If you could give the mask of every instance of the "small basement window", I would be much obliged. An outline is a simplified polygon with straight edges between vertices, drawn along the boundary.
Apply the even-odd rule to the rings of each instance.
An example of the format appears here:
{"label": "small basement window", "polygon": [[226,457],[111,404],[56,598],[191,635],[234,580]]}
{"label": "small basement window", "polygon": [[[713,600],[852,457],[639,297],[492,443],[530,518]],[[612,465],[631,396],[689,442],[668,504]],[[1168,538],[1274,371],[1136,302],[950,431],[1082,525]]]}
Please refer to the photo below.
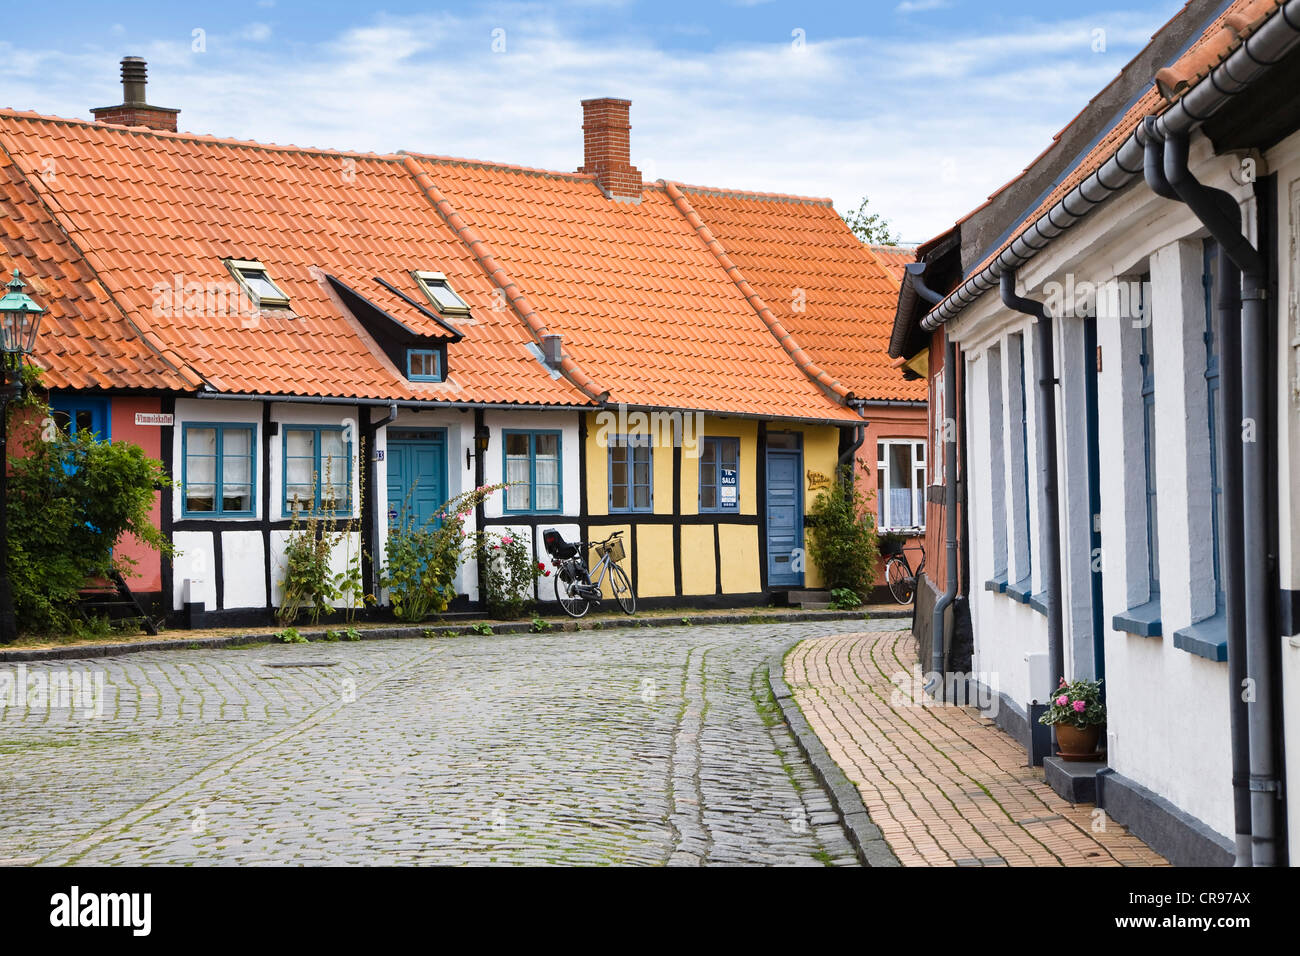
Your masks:
{"label": "small basement window", "polygon": [[451,289],[445,276],[438,272],[415,272],[414,275],[421,288],[432,303],[440,312],[447,313],[468,315],[470,307],[460,296]]}
{"label": "small basement window", "polygon": [[443,380],[441,362],[441,355],[439,351],[434,349],[408,349],[407,354],[407,378],[412,381],[420,381],[439,382]]}
{"label": "small basement window", "polygon": [[289,307],[289,298],[270,278],[265,266],[256,261],[227,260],[228,266],[245,291],[258,307]]}

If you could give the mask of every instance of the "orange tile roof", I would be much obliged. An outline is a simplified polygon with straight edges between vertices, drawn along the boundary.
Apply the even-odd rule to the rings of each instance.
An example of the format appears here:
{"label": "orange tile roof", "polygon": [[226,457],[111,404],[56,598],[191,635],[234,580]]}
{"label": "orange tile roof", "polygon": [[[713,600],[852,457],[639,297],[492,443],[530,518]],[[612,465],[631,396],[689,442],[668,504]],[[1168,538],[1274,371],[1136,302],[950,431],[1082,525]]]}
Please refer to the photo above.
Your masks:
{"label": "orange tile roof", "polygon": [[198,377],[161,357],[161,342],[147,340],[110,299],[96,275],[61,229],[54,224],[50,213],[16,164],[6,153],[0,152],[0,247],[4,255],[4,279],[16,267],[29,286],[27,290],[46,310],[31,361],[43,369],[44,384],[54,388],[95,389],[114,387],[133,389],[189,389],[200,383]]}
{"label": "orange tile roof", "polygon": [[[466,247],[432,214],[427,200],[398,158],[259,145],[190,135],[150,132],[0,110],[0,143],[55,214],[116,303],[214,388],[222,392],[570,405],[588,403],[565,379],[556,380],[527,350],[528,336],[511,315],[494,309],[495,291]],[[465,340],[449,346],[448,382],[428,385],[408,382],[369,340],[331,292],[325,275],[340,276],[381,307],[401,301],[369,281],[382,276],[417,302],[424,298],[410,272],[414,269],[441,271],[473,310],[474,324],[464,328]],[[290,300],[292,315],[268,310],[258,317],[187,301],[156,310],[157,291],[175,283],[229,284],[225,258],[260,260]],[[114,362],[100,363],[94,374],[106,385],[124,386],[131,378]],[[446,334],[404,302],[399,320],[421,331]],[[39,176],[48,165],[55,175]]]}
{"label": "orange tile roof", "polygon": [[[845,399],[925,398],[888,367],[885,351],[895,283],[880,262],[854,238],[827,201],[765,194],[714,194],[689,187],[689,199],[673,185],[648,185],[639,204],[614,202],[602,195],[592,176],[425,156],[383,156],[286,147],[121,127],[0,110],[0,145],[7,159],[6,207],[32,211],[6,222],[6,252],[35,277],[79,275],[83,286],[49,296],[84,327],[52,326],[43,350],[55,367],[51,383],[63,387],[148,387],[190,390],[205,384],[221,392],[562,405],[615,401],[633,405],[820,420],[861,421]],[[409,383],[350,313],[331,277],[414,331],[449,342],[447,383]],[[292,309],[251,314],[193,303],[187,287],[236,289],[226,259],[259,260],[290,301]],[[438,322],[411,271],[441,271],[472,308],[472,318]],[[563,376],[555,380],[529,347],[550,331],[563,335]],[[808,290],[808,312],[792,312],[788,289]],[[116,343],[110,356],[84,325]]]}
{"label": "orange tile roof", "polygon": [[543,318],[551,331],[561,333],[571,360],[613,401],[639,405],[782,417],[861,420],[854,412],[833,401],[796,365],[661,186],[646,186],[640,203],[613,202],[602,195],[591,175],[548,172],[428,156],[412,156],[446,201],[441,207],[467,226],[466,238],[487,257],[499,281],[508,282],[522,294],[524,306]]}
{"label": "orange tile roof", "polygon": [[1145,116],[1160,114],[1244,42],[1253,31],[1280,8],[1284,0],[1234,0],[1202,33],[1175,63],[1157,73],[1155,82],[1069,171],[1050,193],[1008,233],[1008,238],[965,274],[973,275],[983,270],[1052,207],[1102,166],[1134,132]]}
{"label": "orange tile roof", "polygon": [[801,200],[685,187],[690,202],[744,274],[794,337],[826,370],[848,386],[861,400],[926,400],[925,382],[907,381],[889,367],[887,352],[899,284],[871,251],[854,236],[828,201]]}
{"label": "orange tile roof", "polygon": [[870,244],[868,247],[897,283],[901,284],[905,267],[916,260],[916,246],[894,246],[875,244]]}

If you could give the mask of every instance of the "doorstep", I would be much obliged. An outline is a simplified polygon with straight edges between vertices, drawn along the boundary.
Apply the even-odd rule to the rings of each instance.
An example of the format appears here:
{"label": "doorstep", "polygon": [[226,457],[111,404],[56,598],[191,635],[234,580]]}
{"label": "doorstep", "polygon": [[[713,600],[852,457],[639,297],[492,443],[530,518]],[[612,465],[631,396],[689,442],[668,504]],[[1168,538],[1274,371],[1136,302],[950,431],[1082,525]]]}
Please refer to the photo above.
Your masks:
{"label": "doorstep", "polygon": [[1043,762],[1045,780],[1055,793],[1073,804],[1086,803],[1096,804],[1097,796],[1096,775],[1108,767],[1106,760],[1090,761],[1066,761],[1057,756],[1047,756]]}

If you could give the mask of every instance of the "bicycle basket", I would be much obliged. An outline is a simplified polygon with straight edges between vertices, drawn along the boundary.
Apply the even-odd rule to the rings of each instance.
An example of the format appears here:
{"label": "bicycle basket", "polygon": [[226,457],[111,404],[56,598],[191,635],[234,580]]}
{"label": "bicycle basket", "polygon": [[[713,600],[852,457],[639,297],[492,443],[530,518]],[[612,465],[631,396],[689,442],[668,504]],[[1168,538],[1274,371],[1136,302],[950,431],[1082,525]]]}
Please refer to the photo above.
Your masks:
{"label": "bicycle basket", "polygon": [[894,534],[881,534],[878,538],[878,544],[879,554],[882,558],[897,554],[901,554],[903,551],[905,540],[902,535]]}
{"label": "bicycle basket", "polygon": [[621,537],[613,539],[610,543],[597,547],[597,552],[602,556],[608,552],[611,562],[616,563],[622,562],[626,556],[624,545]]}

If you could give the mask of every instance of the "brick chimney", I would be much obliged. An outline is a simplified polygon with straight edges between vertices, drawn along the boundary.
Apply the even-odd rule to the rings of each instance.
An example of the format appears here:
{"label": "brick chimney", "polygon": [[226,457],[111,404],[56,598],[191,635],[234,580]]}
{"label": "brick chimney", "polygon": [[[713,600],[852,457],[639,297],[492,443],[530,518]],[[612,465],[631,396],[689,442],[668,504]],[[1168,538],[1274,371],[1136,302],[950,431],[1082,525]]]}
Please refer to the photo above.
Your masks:
{"label": "brick chimney", "polygon": [[582,100],[584,115],[584,163],[577,172],[595,174],[599,186],[606,196],[616,201],[640,202],[642,193],[642,179],[640,171],[630,164],[630,100],[610,98]]}
{"label": "brick chimney", "polygon": [[144,127],[157,130],[176,131],[179,110],[148,105],[145,96],[147,77],[147,63],[142,57],[127,56],[121,60],[121,73],[123,88],[123,103],[117,106],[93,108],[91,112],[97,122],[121,126]]}

